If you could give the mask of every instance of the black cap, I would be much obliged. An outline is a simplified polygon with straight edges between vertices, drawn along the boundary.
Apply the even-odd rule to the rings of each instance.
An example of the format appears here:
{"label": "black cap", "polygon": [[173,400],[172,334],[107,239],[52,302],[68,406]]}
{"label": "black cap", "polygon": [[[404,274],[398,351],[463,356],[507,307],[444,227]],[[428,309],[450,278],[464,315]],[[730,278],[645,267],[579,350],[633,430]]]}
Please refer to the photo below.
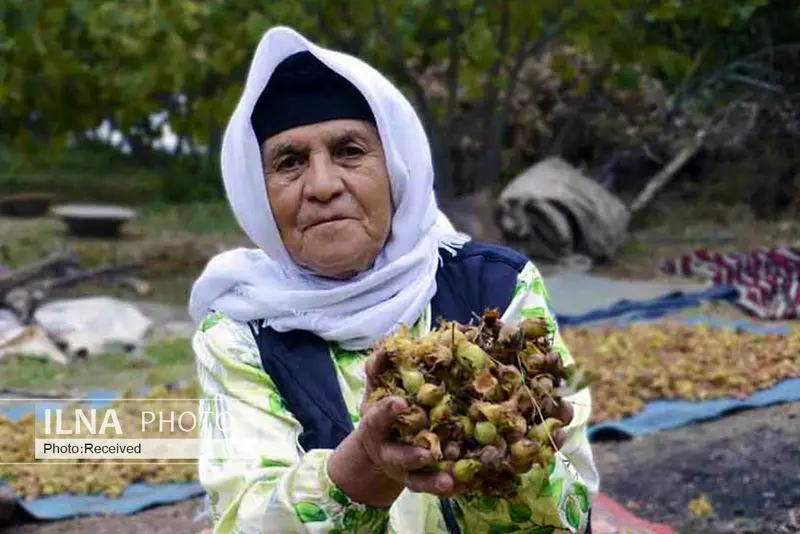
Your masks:
{"label": "black cap", "polygon": [[283,131],[296,127],[336,119],[354,119],[363,120],[376,124],[371,108],[362,94],[355,86],[343,77],[329,68],[309,52],[299,52],[288,57],[278,65],[257,102],[251,116],[251,123],[260,146],[270,137]]}

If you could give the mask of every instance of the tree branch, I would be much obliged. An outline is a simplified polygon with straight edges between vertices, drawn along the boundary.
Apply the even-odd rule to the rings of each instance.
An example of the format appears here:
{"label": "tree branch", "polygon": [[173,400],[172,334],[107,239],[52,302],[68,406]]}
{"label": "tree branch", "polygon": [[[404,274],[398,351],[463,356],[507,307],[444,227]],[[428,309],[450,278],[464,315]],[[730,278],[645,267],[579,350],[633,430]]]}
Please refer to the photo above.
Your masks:
{"label": "tree branch", "polygon": [[734,73],[729,73],[724,76],[725,81],[726,80],[737,82],[757,88],[769,91],[775,93],[782,93],[783,89],[781,86],[772,84],[758,79]]}
{"label": "tree branch", "polygon": [[498,40],[498,56],[488,72],[486,82],[486,95],[482,112],[482,118],[483,140],[482,145],[484,153],[483,182],[495,178],[495,168],[499,167],[501,146],[500,132],[496,128],[495,116],[499,92],[496,83],[508,51],[510,27],[510,0],[504,0],[501,7],[501,16]]}
{"label": "tree branch", "polygon": [[470,9],[469,13],[467,17],[467,22],[464,27],[470,27],[474,23],[477,12],[478,7],[483,3],[481,0],[475,0],[472,5]]}
{"label": "tree branch", "polygon": [[[525,57],[539,57],[543,52],[545,47],[559,36],[572,24],[580,17],[581,12],[576,12],[570,17],[558,20],[556,23],[552,24],[545,30],[540,33],[538,38],[532,45],[530,49],[525,52]],[[559,14],[565,10],[571,9],[576,6],[578,0],[571,0],[567,6],[559,9]]]}
{"label": "tree branch", "polygon": [[669,181],[685,164],[689,160],[701,149],[707,136],[707,130],[700,130],[693,139],[673,160],[648,182],[644,188],[632,203],[629,209],[632,214],[640,212]]}
{"label": "tree branch", "polygon": [[670,118],[680,109],[686,97],[687,91],[689,87],[691,79],[695,76],[700,67],[705,56],[710,48],[710,40],[701,48],[688,72],[684,77],[675,95],[671,100],[672,102],[666,106],[663,114]]}
{"label": "tree branch", "polygon": [[769,47],[747,55],[733,61],[722,67],[698,83],[696,91],[701,88],[710,86],[714,84],[735,71],[737,68],[750,65],[759,58],[765,55],[772,55],[776,52],[796,53],[800,52],[800,43],[791,43],[783,45]]}
{"label": "tree branch", "polygon": [[459,38],[462,30],[457,7],[451,7],[448,14],[450,19],[449,48],[449,61],[446,74],[447,92],[448,97],[445,124],[446,129],[452,127],[456,112],[458,100],[458,88],[459,66]]}
{"label": "tree branch", "polygon": [[431,137],[433,152],[436,178],[440,193],[444,196],[451,196],[453,187],[449,149],[451,145],[450,137],[451,132],[439,124],[428,101],[425,89],[418,79],[405,63],[402,45],[397,36],[387,25],[380,6],[378,0],[373,0],[373,17],[376,25],[392,51],[392,71],[397,77],[400,82],[408,86],[413,93],[416,104],[423,121]]}
{"label": "tree branch", "polygon": [[509,73],[509,78],[507,90],[504,96],[502,105],[501,126],[501,131],[505,128],[505,124],[511,112],[511,105],[521,71],[525,61],[527,48],[530,37],[530,32],[528,28],[525,28],[522,33],[513,64]]}
{"label": "tree branch", "polygon": [[612,62],[608,62],[595,69],[590,76],[589,85],[586,91],[580,98],[578,103],[573,105],[566,122],[557,135],[548,152],[551,156],[563,154],[564,147],[571,140],[572,134],[579,121],[581,116],[586,109],[591,99],[597,92],[600,88],[603,81],[608,75],[612,68]]}
{"label": "tree branch", "polygon": [[373,15],[375,22],[384,38],[387,40],[392,52],[392,61],[393,71],[400,81],[408,85],[412,91],[420,112],[431,127],[435,127],[435,120],[427,100],[425,89],[419,81],[409,70],[405,63],[401,44],[396,34],[387,25],[385,21],[378,0],[373,1]]}
{"label": "tree branch", "polygon": [[[509,74],[507,90],[502,100],[502,108],[497,129],[497,135],[501,136],[506,127],[510,116],[513,99],[523,66],[528,58],[540,56],[546,46],[560,35],[577,19],[579,14],[577,13],[572,16],[553,24],[545,31],[541,32],[536,41],[529,48],[530,40],[530,29],[526,28],[523,30]],[[559,9],[559,14],[565,9],[569,9],[577,5],[577,0],[571,0],[567,7]]]}

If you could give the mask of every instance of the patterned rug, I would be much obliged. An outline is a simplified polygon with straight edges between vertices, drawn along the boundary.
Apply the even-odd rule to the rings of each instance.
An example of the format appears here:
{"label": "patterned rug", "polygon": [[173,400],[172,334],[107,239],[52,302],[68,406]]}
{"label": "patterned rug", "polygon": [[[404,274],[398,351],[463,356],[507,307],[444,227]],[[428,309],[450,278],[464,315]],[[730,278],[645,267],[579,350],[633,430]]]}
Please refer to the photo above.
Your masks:
{"label": "patterned rug", "polygon": [[716,285],[733,286],[739,293],[737,304],[753,316],[763,320],[790,320],[800,318],[800,248],[781,247],[777,248],[766,248],[746,253],[720,253],[701,249],[685,255],[665,261],[662,265],[662,270],[669,274],[704,278]]}

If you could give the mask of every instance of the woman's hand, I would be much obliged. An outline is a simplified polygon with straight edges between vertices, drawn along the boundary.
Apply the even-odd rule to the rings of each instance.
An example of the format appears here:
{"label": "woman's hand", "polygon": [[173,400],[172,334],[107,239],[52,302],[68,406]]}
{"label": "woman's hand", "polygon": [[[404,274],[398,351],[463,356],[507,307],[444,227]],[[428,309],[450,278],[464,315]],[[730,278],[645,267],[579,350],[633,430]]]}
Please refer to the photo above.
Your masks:
{"label": "woman's hand", "polygon": [[[358,428],[339,445],[329,460],[328,469],[332,481],[354,501],[374,507],[386,507],[392,504],[404,487],[413,491],[435,494],[441,496],[451,496],[457,489],[450,474],[425,472],[421,470],[435,463],[432,454],[426,449],[388,441],[391,429],[398,416],[408,409],[408,403],[400,397],[387,397],[372,405],[362,402],[362,420]],[[378,352],[367,362],[367,390],[363,399],[368,399],[371,392],[377,385],[377,376],[387,361],[385,353]]]}
{"label": "woman's hand", "polygon": [[[353,500],[369,506],[381,508],[390,506],[405,486],[412,491],[428,493],[444,497],[452,496],[464,490],[449,473],[421,471],[435,463],[431,453],[423,448],[389,442],[390,431],[398,416],[408,409],[408,403],[400,397],[387,397],[370,406],[367,401],[372,391],[380,385],[378,377],[388,363],[388,357],[385,352],[379,351],[367,360],[366,369],[367,386],[362,403],[362,421],[358,428],[339,445],[331,457],[328,468],[332,481]],[[566,401],[562,407],[561,418],[565,425],[572,419],[573,409]],[[557,448],[561,448],[566,440],[566,434],[560,429],[553,432],[553,441]]]}

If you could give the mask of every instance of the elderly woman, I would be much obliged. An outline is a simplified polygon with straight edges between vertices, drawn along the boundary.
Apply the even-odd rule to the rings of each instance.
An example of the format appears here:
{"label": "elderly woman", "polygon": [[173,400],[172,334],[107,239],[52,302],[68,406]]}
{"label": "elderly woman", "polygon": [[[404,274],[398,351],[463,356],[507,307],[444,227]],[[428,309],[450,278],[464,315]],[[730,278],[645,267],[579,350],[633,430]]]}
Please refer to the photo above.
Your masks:
{"label": "elderly woman", "polygon": [[[411,105],[385,77],[358,59],[317,46],[288,28],[267,31],[256,52],[242,96],[226,130],[222,151],[222,172],[228,198],[239,223],[259,249],[227,251],[212,260],[193,288],[189,309],[200,324],[193,342],[203,396],[210,408],[203,419],[200,476],[209,496],[216,533],[415,533],[588,532],[590,497],[597,491],[598,479],[585,431],[591,405],[588,390],[571,397],[572,420],[557,439],[561,446],[548,482],[541,469],[525,473],[519,494],[509,499],[474,498],[462,492],[449,474],[422,469],[433,462],[429,450],[388,442],[389,429],[408,404],[393,396],[368,406],[362,404],[379,363],[369,357],[371,345],[406,324],[414,335],[425,335],[439,317],[466,323],[489,307],[503,310],[502,320],[515,323],[530,313],[544,313],[555,327],[540,274],[527,259],[508,249],[480,244],[455,231],[438,209],[434,195],[431,155],[425,132]],[[555,348],[567,365],[573,362],[556,329]]]}

